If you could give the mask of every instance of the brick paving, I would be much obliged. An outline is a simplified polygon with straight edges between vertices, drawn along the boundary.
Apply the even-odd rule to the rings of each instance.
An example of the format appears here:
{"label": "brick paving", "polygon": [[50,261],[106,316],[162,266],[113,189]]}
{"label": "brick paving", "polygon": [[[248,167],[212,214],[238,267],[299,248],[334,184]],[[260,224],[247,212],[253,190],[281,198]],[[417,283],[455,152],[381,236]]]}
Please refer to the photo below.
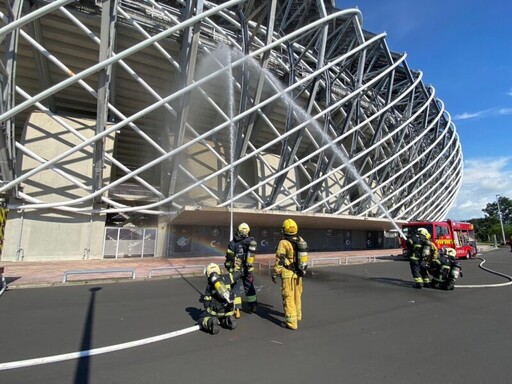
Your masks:
{"label": "brick paving", "polygon": [[[111,281],[144,280],[152,278],[169,278],[187,275],[199,275],[203,273],[205,267],[212,261],[222,265],[225,257],[211,257],[169,258],[134,258],[64,261],[18,262],[0,262],[0,267],[4,266],[4,273],[9,289],[60,286],[79,284],[101,281]],[[309,254],[310,263],[312,267],[320,265],[347,264],[360,263],[395,259],[400,257],[401,249],[379,249],[377,250],[363,250],[332,252],[313,252]],[[267,270],[274,260],[274,254],[257,255],[256,268],[261,271]],[[102,271],[94,274],[93,271]]]}

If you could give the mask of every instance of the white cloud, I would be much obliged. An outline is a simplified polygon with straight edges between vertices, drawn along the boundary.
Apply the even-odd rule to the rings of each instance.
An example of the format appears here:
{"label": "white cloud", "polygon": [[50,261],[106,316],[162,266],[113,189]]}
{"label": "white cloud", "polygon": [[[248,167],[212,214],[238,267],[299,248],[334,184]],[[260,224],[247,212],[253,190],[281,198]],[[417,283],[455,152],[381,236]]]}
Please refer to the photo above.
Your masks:
{"label": "white cloud", "polygon": [[467,112],[453,116],[453,120],[465,120],[477,118],[482,117],[487,117],[503,115],[508,115],[512,114],[512,108],[506,107],[502,108],[493,108],[475,112],[471,113]]}
{"label": "white cloud", "polygon": [[512,114],[512,108],[502,108],[498,110],[498,113],[501,115],[508,115]]}
{"label": "white cloud", "polygon": [[455,120],[464,120],[469,119],[476,118],[482,115],[483,113],[484,112],[470,113],[465,112],[459,115],[456,115],[452,118]]}
{"label": "white cloud", "polygon": [[509,96],[512,96],[512,87],[507,93]]}
{"label": "white cloud", "polygon": [[464,220],[473,218],[484,217],[482,210],[487,204],[496,201],[496,195],[501,195],[512,199],[512,170],[510,170],[512,163],[512,157],[504,157],[506,158],[482,159],[473,159],[465,162],[463,179],[461,188],[457,197],[447,217],[458,220]]}

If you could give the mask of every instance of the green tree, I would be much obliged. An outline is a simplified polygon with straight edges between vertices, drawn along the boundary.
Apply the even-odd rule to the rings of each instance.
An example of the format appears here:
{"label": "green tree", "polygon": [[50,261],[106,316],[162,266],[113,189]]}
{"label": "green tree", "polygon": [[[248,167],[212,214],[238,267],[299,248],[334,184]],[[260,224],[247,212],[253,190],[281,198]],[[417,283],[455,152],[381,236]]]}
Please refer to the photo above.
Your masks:
{"label": "green tree", "polygon": [[497,220],[488,217],[486,218],[479,218],[467,220],[474,225],[475,230],[475,234],[478,241],[487,242],[493,241],[493,236],[494,234],[492,229],[494,225],[499,224]]}
{"label": "green tree", "polygon": [[499,202],[500,213],[501,211],[502,219],[504,224],[512,224],[512,200],[509,198],[503,196],[499,196],[497,202],[487,203],[486,207],[482,210],[486,217],[499,219],[498,210],[498,204]]}
{"label": "green tree", "polygon": [[475,227],[476,236],[479,241],[493,241],[495,234],[498,241],[501,242],[503,235],[500,219],[498,212],[498,202],[499,204],[500,212],[502,217],[503,227],[505,233],[506,241],[509,241],[512,234],[512,201],[509,197],[499,196],[498,201],[487,203],[486,207],[482,211],[485,217],[483,218],[473,219],[469,220]]}

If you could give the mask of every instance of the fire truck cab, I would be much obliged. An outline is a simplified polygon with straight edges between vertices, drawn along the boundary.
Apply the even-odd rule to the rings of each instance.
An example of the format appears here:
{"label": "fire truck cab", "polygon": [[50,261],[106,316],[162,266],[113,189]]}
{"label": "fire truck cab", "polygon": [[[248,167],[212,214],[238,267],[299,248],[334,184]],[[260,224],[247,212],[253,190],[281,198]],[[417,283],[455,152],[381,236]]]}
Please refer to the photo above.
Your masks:
{"label": "fire truck cab", "polygon": [[[471,258],[476,256],[478,252],[477,247],[473,224],[464,222],[459,222],[451,220],[447,220],[442,222],[410,222],[403,225],[402,230],[405,236],[414,234],[418,228],[426,228],[431,235],[431,240],[439,250],[445,247],[449,247],[455,249],[458,258]],[[405,240],[401,239],[401,246],[405,251],[406,247]]]}

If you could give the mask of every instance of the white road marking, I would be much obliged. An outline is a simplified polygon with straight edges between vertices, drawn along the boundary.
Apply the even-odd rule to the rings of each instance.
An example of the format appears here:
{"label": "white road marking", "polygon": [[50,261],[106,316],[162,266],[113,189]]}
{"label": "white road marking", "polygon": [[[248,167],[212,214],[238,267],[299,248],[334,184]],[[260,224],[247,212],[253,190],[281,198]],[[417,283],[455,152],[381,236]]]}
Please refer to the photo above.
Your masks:
{"label": "white road marking", "polygon": [[195,325],[195,326],[172,332],[147,338],[119,344],[88,350],[57,355],[31,359],[4,363],[0,363],[0,371],[4,370],[15,369],[38,365],[47,364],[97,355],[136,347],[168,339],[195,331],[200,329],[199,325]]}

